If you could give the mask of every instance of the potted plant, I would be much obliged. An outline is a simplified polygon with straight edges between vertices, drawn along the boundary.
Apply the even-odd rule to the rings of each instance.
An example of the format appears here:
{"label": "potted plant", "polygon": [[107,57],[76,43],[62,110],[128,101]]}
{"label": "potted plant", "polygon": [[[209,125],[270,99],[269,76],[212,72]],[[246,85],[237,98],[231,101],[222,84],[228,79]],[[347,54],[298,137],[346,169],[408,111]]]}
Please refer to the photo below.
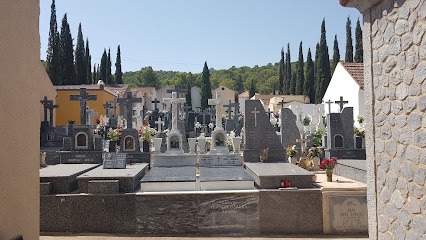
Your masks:
{"label": "potted plant", "polygon": [[355,142],[355,148],[365,148],[365,134],[364,125],[365,121],[364,117],[360,116],[358,116],[358,118],[359,128],[354,126]]}
{"label": "potted plant", "polygon": [[297,162],[297,158],[295,156],[297,153],[296,147],[294,144],[293,146],[289,145],[286,150],[286,153],[288,157],[289,161],[290,162],[294,164],[298,163]]}
{"label": "potted plant", "polygon": [[110,139],[109,146],[109,152],[116,152],[117,146],[117,141],[120,139],[121,135],[121,129],[119,128],[113,130],[111,127],[108,131],[108,135]]}
{"label": "potted plant", "polygon": [[149,148],[150,140],[153,135],[154,137],[156,133],[155,129],[151,128],[148,126],[141,126],[141,128],[139,130],[139,137],[141,141],[142,139],[143,145],[143,152],[149,152]]}
{"label": "potted plant", "polygon": [[319,166],[320,161],[320,157],[322,153],[322,150],[317,147],[309,149],[307,157],[313,162],[313,165],[314,167]]}
{"label": "potted plant", "polygon": [[337,162],[338,159],[335,157],[330,158],[332,159],[325,159],[321,162],[319,166],[321,169],[325,169],[326,171],[327,176],[327,180],[328,182],[332,182],[332,177],[333,171],[335,167],[338,163]]}

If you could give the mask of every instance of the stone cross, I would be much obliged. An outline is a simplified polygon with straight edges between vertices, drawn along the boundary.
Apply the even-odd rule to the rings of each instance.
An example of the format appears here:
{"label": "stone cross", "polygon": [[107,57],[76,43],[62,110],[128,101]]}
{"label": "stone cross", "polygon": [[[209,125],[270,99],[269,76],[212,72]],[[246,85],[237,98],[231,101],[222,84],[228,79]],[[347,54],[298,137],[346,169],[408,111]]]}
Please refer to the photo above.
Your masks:
{"label": "stone cross", "polygon": [[48,100],[46,95],[44,98],[44,100],[41,100],[40,103],[43,104],[44,108],[44,121],[47,122],[47,112],[49,105],[53,104],[53,101],[52,100]]}
{"label": "stone cross", "polygon": [[117,102],[120,103],[120,108],[125,107],[126,111],[126,116],[127,128],[130,129],[132,128],[133,108],[133,103],[142,102],[142,98],[132,98],[132,92],[127,92],[127,97],[125,98],[119,98],[118,97]]}
{"label": "stone cross", "polygon": [[106,111],[106,116],[109,118],[111,114],[110,110],[111,108],[111,104],[107,101],[104,105],[103,103],[103,107]]}
{"label": "stone cross", "polygon": [[328,108],[330,114],[331,112],[331,105],[333,102],[329,100],[328,101],[324,103],[328,104]]}
{"label": "stone cross", "polygon": [[161,102],[156,99],[158,98],[155,98],[152,102],[154,105],[154,111],[158,112],[158,109],[157,104]]}
{"label": "stone cross", "polygon": [[94,116],[98,116],[98,114],[96,111],[95,113],[93,109],[88,110],[90,109],[87,108],[87,123],[85,124],[92,126],[93,128],[93,122]]}
{"label": "stone cross", "polygon": [[340,112],[343,110],[344,104],[348,104],[348,101],[344,101],[343,98],[343,96],[340,96],[340,100],[339,101],[335,101],[336,104],[339,104],[340,110]]}
{"label": "stone cross", "polygon": [[53,127],[53,111],[55,108],[59,108],[59,105],[53,105],[53,100],[47,107],[49,110],[49,114],[50,118],[49,125],[51,127]]}
{"label": "stone cross", "polygon": [[307,144],[309,141],[310,143],[310,139],[306,138],[305,134],[302,134],[301,137],[301,139],[296,139],[296,142],[300,142],[301,144],[301,148],[302,154],[306,154]]}
{"label": "stone cross", "polygon": [[302,121],[302,109],[298,104],[297,107],[295,109],[298,119],[298,121]]}
{"label": "stone cross", "polygon": [[154,122],[158,125],[158,132],[161,132],[162,130],[162,126],[164,126],[164,121],[162,121],[160,117],[159,117],[157,121]]}
{"label": "stone cross", "polygon": [[221,99],[221,92],[216,92],[216,99],[209,99],[208,102],[209,105],[215,105],[216,107],[216,128],[219,128],[223,129],[222,122],[222,106],[224,105],[228,105],[230,101],[230,100]]}
{"label": "stone cross", "polygon": [[117,98],[114,98],[114,100],[108,102],[111,104],[111,109],[113,109],[113,117],[116,118],[117,116]]}
{"label": "stone cross", "polygon": [[229,105],[224,105],[224,107],[229,108],[224,112],[228,113],[228,119],[231,119],[232,107],[234,107],[230,105],[232,104],[227,104]]}
{"label": "stone cross", "polygon": [[89,101],[96,101],[97,99],[97,95],[88,95],[87,93],[87,89],[85,88],[81,88],[80,91],[80,95],[70,95],[69,97],[70,101],[80,101],[80,124],[84,124],[86,120],[87,116],[86,107],[86,102]]}
{"label": "stone cross", "polygon": [[177,130],[177,122],[178,112],[177,105],[181,103],[185,103],[187,99],[183,98],[178,98],[177,96],[177,92],[172,92],[172,98],[164,98],[163,101],[171,104],[172,106],[172,130]]}
{"label": "stone cross", "polygon": [[261,112],[257,110],[257,107],[255,107],[254,111],[250,112],[253,113],[255,116],[255,127],[257,127],[257,114],[258,114]]}
{"label": "stone cross", "polygon": [[136,116],[141,117],[144,115],[143,112],[144,109],[145,111],[145,107],[144,106],[140,107],[140,105],[136,105],[138,106],[134,107],[135,113],[136,111]]}

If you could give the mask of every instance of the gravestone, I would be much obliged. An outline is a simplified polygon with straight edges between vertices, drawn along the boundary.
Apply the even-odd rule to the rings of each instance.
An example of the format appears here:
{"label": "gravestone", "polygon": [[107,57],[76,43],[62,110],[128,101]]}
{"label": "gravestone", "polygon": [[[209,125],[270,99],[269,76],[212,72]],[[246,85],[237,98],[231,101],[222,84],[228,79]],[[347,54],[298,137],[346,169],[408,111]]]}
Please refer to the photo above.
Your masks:
{"label": "gravestone", "polygon": [[287,162],[286,153],[278,135],[276,133],[274,127],[270,123],[268,116],[259,100],[245,100],[244,123],[244,141],[245,145],[244,154],[244,162],[260,162],[260,157],[263,151],[267,148],[269,148],[269,157],[268,161],[273,162]]}
{"label": "gravestone", "polygon": [[[53,112],[55,108],[59,108],[59,105],[55,105],[53,104],[53,100],[48,100],[46,96],[39,103],[43,104],[44,110],[44,121],[41,122],[40,133],[40,147],[61,147],[63,144],[63,137],[64,137],[68,136],[57,131],[55,127],[53,127]],[[47,112],[49,109],[49,122],[47,119]]]}
{"label": "gravestone", "polygon": [[287,108],[282,108],[281,111],[281,140],[282,144],[284,147],[296,145],[296,139],[300,139],[300,133],[298,128],[296,124],[297,119],[296,116],[291,109]]}
{"label": "gravestone", "polygon": [[103,169],[125,169],[126,167],[126,156],[128,156],[124,153],[107,153],[105,152],[104,154]]}

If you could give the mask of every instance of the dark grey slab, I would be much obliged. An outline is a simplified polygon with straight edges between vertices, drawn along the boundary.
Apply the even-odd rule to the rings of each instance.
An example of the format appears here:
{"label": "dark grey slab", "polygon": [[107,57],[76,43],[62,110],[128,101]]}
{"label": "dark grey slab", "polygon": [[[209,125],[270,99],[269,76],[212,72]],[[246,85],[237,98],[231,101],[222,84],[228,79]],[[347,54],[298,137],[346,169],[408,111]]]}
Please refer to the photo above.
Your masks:
{"label": "dark grey slab", "polygon": [[149,168],[149,164],[145,163],[138,163],[134,164],[126,165],[126,169],[104,169],[102,165],[77,177],[79,190],[83,193],[88,193],[89,186],[89,182],[93,180],[119,180],[119,192],[129,193],[133,192],[139,188],[139,182],[142,178],[147,173]]}
{"label": "dark grey slab", "polygon": [[102,151],[77,151],[79,152],[71,151],[61,151],[60,153],[59,151],[60,157],[60,163],[63,164],[101,164],[103,160],[102,159]]}
{"label": "dark grey slab", "polygon": [[143,152],[137,151],[135,152],[123,152],[127,154],[126,158],[131,161],[129,162],[131,163],[150,163],[151,153],[147,152]]}
{"label": "dark grey slab", "polygon": [[51,192],[52,186],[51,182],[41,182],[40,185],[40,195],[49,195]]}
{"label": "dark grey slab", "polygon": [[290,163],[245,163],[245,167],[247,171],[254,179],[257,186],[262,189],[276,189],[280,188],[281,181],[291,181],[294,187],[303,188],[313,187],[313,180],[314,174],[295,165]]}
{"label": "dark grey slab", "polygon": [[142,178],[141,183],[148,182],[195,182],[196,180],[196,170],[195,166],[185,166],[183,167],[154,167]]}
{"label": "dark grey slab", "polygon": [[200,182],[217,181],[254,181],[253,177],[251,177],[243,167],[239,166],[231,167],[233,166],[229,166],[225,167],[199,167],[200,177]]}
{"label": "dark grey slab", "polygon": [[292,146],[295,145],[300,147],[300,143],[297,143],[296,140],[300,138],[300,135],[299,130],[296,123],[297,119],[296,116],[290,108],[281,108],[281,141],[283,146],[286,147],[290,145]]}
{"label": "dark grey slab", "polygon": [[40,182],[42,183],[51,182],[52,193],[57,194],[69,193],[77,189],[77,185],[78,186],[76,177],[99,166],[99,164],[57,164],[59,165],[54,165],[46,167],[47,168],[40,169]]}

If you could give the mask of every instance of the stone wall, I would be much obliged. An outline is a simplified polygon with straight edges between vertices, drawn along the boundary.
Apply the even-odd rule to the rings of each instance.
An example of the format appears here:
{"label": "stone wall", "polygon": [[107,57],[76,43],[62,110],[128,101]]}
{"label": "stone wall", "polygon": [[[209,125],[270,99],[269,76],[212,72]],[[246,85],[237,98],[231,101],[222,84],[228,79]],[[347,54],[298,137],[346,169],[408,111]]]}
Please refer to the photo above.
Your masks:
{"label": "stone wall", "polygon": [[426,52],[426,0],[406,0],[362,1],[340,0],[341,5],[355,7],[363,13],[364,22],[363,33],[366,95],[365,99],[367,114],[367,132],[372,133],[367,135],[367,176],[369,204],[369,234],[371,239],[424,239],[426,228],[426,196],[424,187],[426,168]]}

